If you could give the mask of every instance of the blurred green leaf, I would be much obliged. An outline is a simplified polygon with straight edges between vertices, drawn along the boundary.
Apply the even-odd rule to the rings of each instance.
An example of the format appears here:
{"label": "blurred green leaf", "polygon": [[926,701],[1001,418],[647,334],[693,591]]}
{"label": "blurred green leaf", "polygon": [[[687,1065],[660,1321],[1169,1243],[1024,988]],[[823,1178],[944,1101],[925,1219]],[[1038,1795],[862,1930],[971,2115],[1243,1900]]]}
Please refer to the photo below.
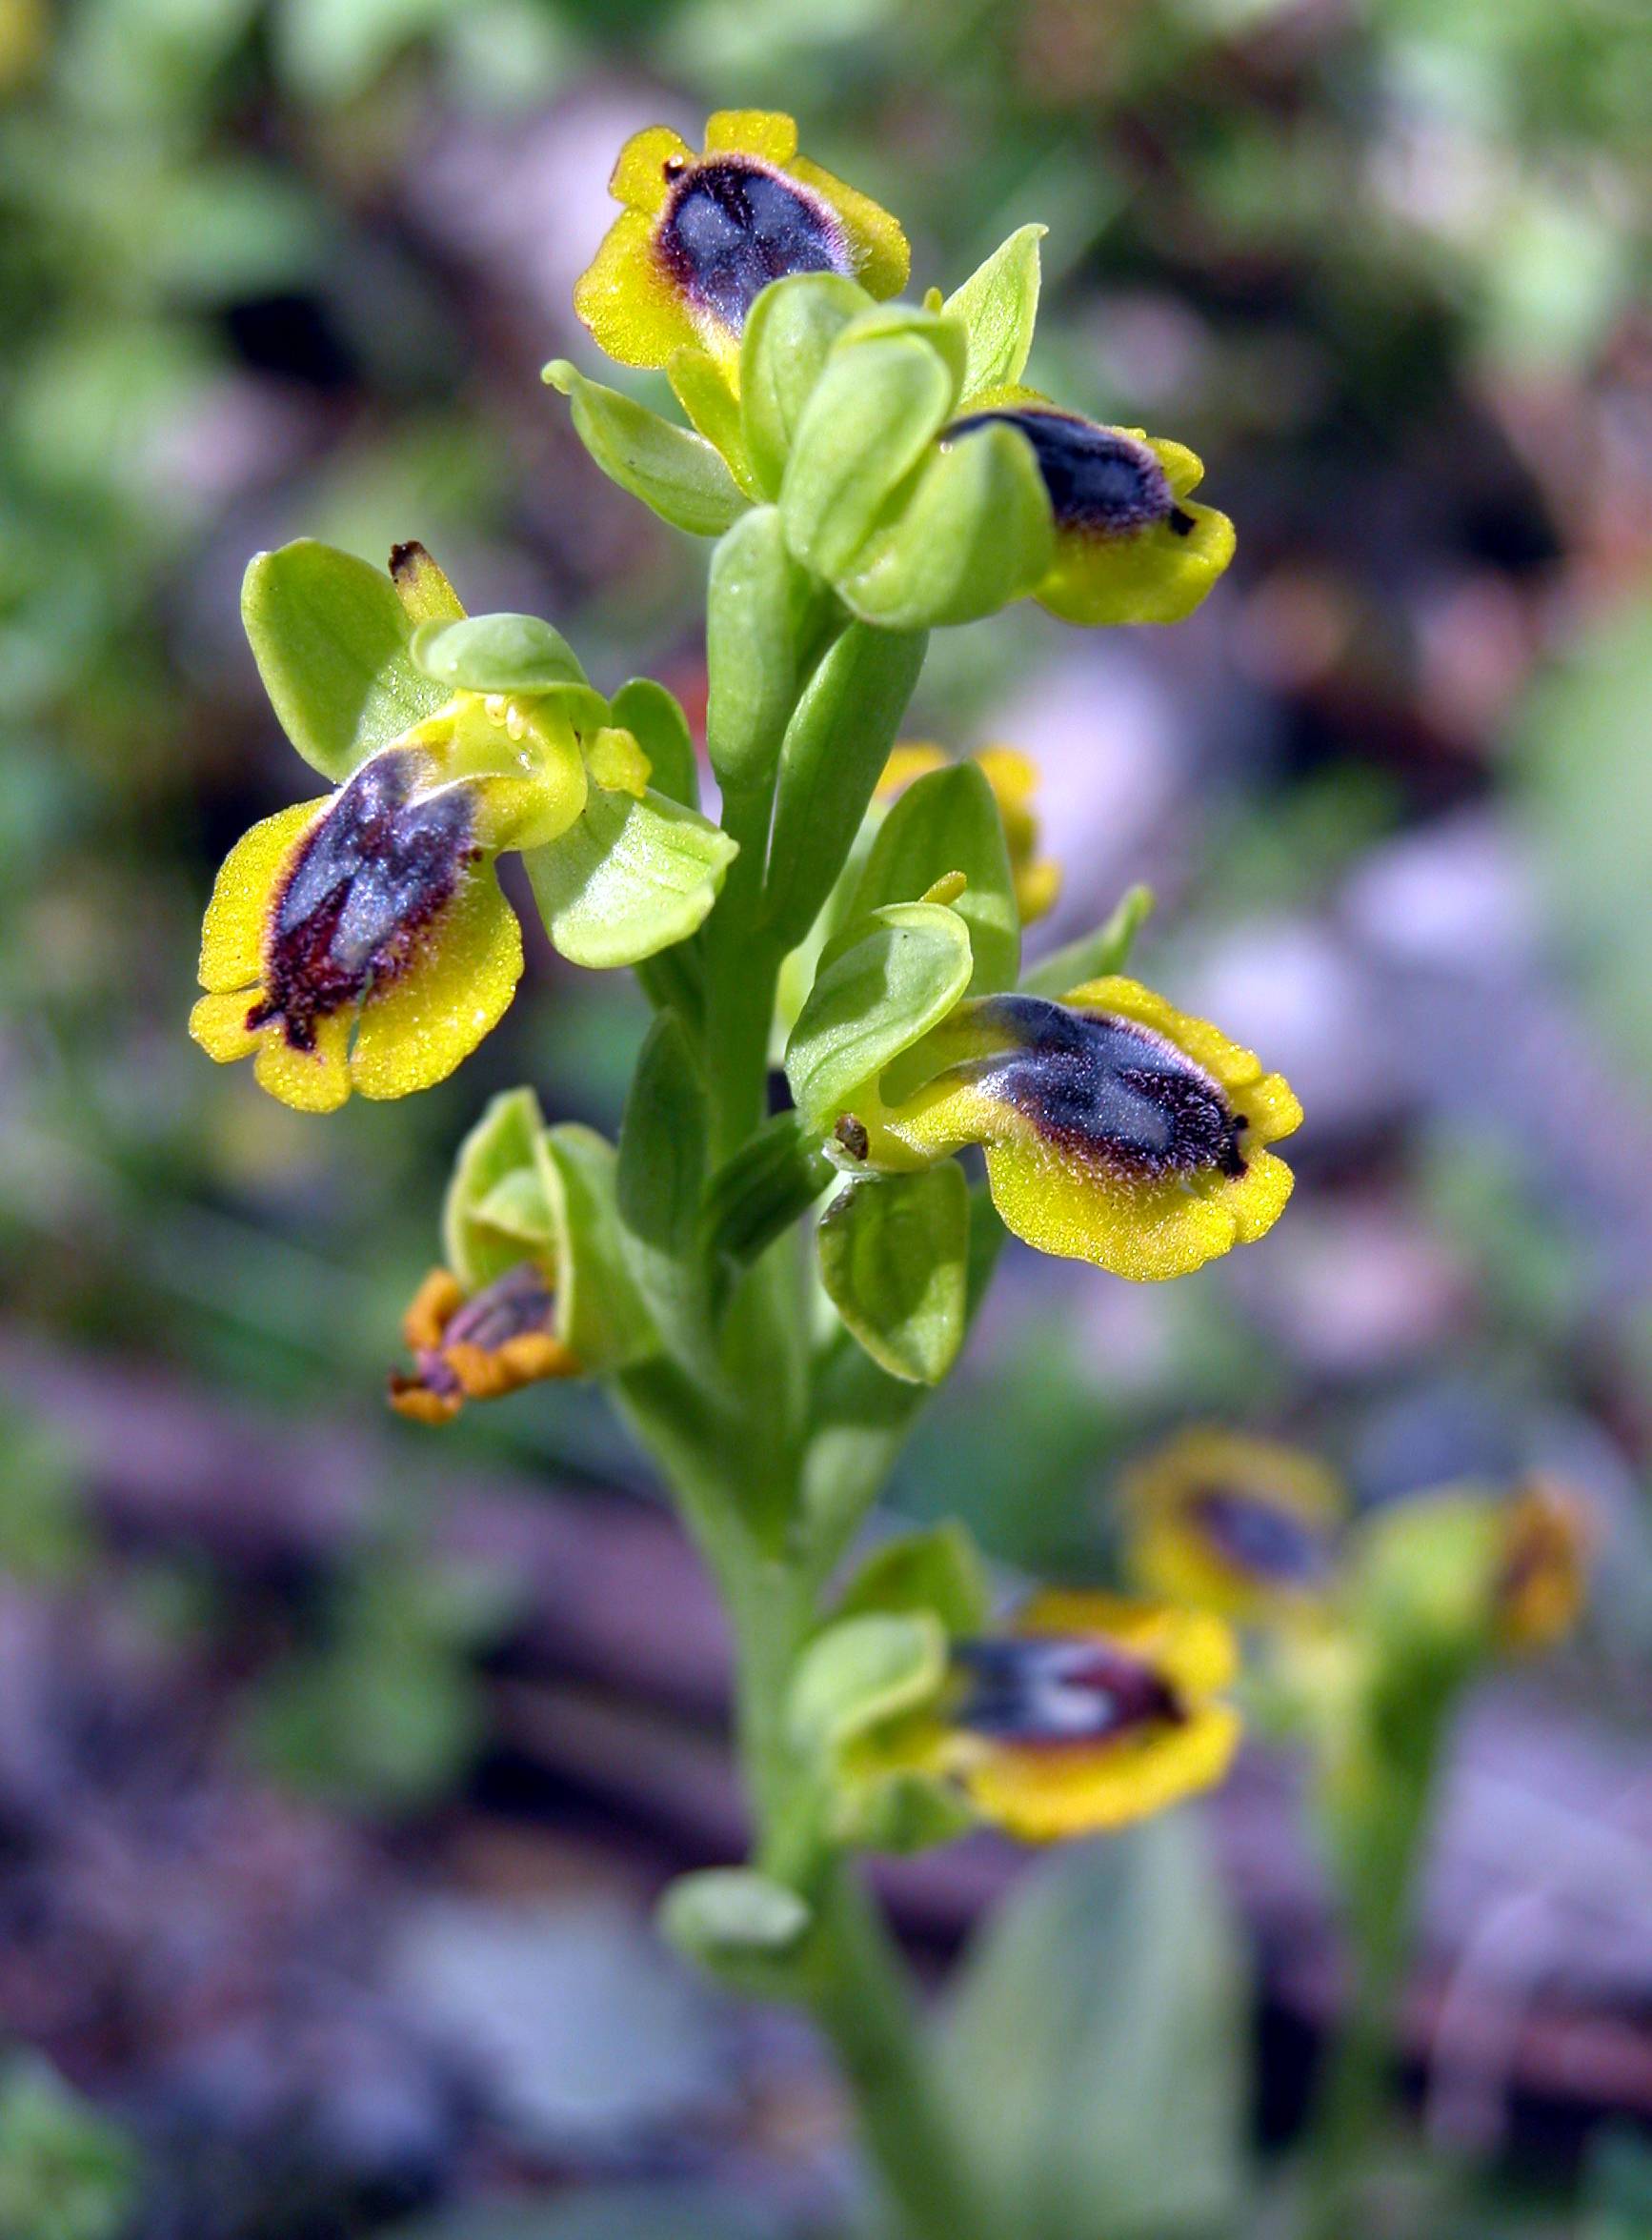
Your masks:
{"label": "blurred green leaf", "polygon": [[30,2052],[14,2052],[0,2067],[0,2230],[8,2240],[118,2240],[134,2207],[139,2174],[138,2149],[121,2127],[74,2091],[45,2060]]}
{"label": "blurred green leaf", "polygon": [[811,1642],[795,1669],[787,1705],[787,1727],[800,1747],[829,1754],[875,1725],[923,1703],[939,1685],[946,1669],[945,1635],[932,1612],[869,1613],[831,1624]]}
{"label": "blurred green leaf", "polygon": [[1243,2193],[1242,2142],[1248,2095],[1246,2007],[1237,1938],[1196,1817],[1184,1812],[1147,1822],[1098,1845],[1070,1849],[1022,1882],[972,1952],[938,2041],[942,2070],[1007,2240],[1163,2240],[1234,2233]]}

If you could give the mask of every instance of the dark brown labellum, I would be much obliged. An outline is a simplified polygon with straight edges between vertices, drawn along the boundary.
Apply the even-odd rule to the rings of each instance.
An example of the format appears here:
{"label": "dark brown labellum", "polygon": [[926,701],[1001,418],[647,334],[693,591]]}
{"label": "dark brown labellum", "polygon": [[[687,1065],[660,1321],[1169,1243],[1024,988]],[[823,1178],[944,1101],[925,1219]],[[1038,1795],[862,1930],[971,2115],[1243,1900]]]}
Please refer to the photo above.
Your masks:
{"label": "dark brown labellum", "polygon": [[960,417],[947,432],[949,438],[997,421],[1017,429],[1031,442],[1058,529],[1111,535],[1127,535],[1164,521],[1182,535],[1194,528],[1193,517],[1177,506],[1162,466],[1146,442],[1056,410],[1019,407],[986,410]]}
{"label": "dark brown labellum", "polygon": [[1214,1171],[1236,1179],[1247,1171],[1240,1141],[1246,1122],[1232,1111],[1219,1085],[1173,1044],[1145,1027],[1113,1016],[1078,1011],[1040,998],[1012,994],[981,1003],[979,1017],[1016,1045],[1001,1054],[971,1061],[959,1071],[973,1078],[985,1095],[1010,1106],[1051,1144],[1135,1179],[1150,1181]]}
{"label": "dark brown labellum", "polygon": [[834,212],[811,192],[754,158],[729,154],[695,164],[675,180],[657,234],[657,251],[670,274],[698,309],[737,335],[756,296],[774,280],[796,273],[825,272],[852,274],[853,262]]}
{"label": "dark brown labellum", "polygon": [[405,970],[416,953],[421,937],[453,895],[466,867],[475,858],[473,803],[463,790],[448,789],[424,798],[413,797],[421,757],[398,750],[375,755],[355,773],[303,840],[278,892],[266,948],[262,996],[246,1019],[250,1030],[279,1018],[290,1047],[313,1050],[317,1022]]}

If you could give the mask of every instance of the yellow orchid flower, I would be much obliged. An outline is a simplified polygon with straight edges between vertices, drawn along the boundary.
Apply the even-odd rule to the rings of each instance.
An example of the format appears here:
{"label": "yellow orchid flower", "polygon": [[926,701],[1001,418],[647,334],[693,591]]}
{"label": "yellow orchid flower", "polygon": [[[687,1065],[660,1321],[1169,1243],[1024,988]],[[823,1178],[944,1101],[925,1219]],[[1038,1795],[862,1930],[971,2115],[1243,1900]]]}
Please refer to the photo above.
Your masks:
{"label": "yellow orchid flower", "polygon": [[833,272],[852,278],[877,299],[897,295],[907,280],[911,253],[899,225],[880,207],[797,152],[797,126],[788,114],[756,111],[723,111],[710,117],[698,154],[674,130],[658,125],[635,133],[622,149],[609,186],[623,208],[575,288],[574,308],[601,348],[620,363],[666,369],[680,351],[705,352],[733,384],[745,317],[763,287],[794,272]]}
{"label": "yellow orchid flower", "polygon": [[1222,1779],[1240,1733],[1238,1713],[1219,1697],[1237,1676],[1237,1654],[1232,1632],[1214,1615],[1090,1592],[1051,1590],[1033,1598],[1005,1631],[954,1643],[943,1700],[934,1709],[907,1716],[866,1740],[854,1772],[874,1782],[883,1773],[916,1774],[956,1784],[980,1816],[1022,1841],[1041,1843],[1111,1829],[1158,1812]]}
{"label": "yellow orchid flower", "polygon": [[1348,1511],[1347,1493],[1334,1471],[1315,1456],[1279,1443],[1205,1426],[1179,1433],[1126,1472],[1121,1488],[1129,1523],[1133,1569],[1145,1592],[1218,1612],[1239,1624],[1257,1624],[1299,1617],[1321,1607],[1333,1581],[1340,1534]]}
{"label": "yellow orchid flower", "polygon": [[1042,1252],[1085,1260],[1133,1281],[1157,1281],[1181,1275],[1270,1229],[1292,1192],[1292,1171],[1266,1147],[1296,1130],[1303,1116],[1287,1083],[1207,1022],[1188,1017],[1133,979],[1114,976],[1081,985],[1058,1002],[1021,993],[961,1001],[922,1047],[935,1071],[911,1094],[887,1104],[874,1082],[840,1124],[840,1137],[876,1166],[910,1170],[976,1142],[983,1146],[994,1202],[1009,1229]]}
{"label": "yellow orchid flower", "polygon": [[1059,618],[1082,625],[1179,621],[1198,607],[1233,556],[1236,532],[1229,517],[1190,498],[1203,473],[1202,463],[1188,447],[1137,430],[1107,426],[1060,409],[1034,391],[1014,387],[972,398],[942,434],[942,445],[956,445],[989,425],[1008,425],[1028,441],[1050,501],[1055,530],[1055,560],[1031,595]]}

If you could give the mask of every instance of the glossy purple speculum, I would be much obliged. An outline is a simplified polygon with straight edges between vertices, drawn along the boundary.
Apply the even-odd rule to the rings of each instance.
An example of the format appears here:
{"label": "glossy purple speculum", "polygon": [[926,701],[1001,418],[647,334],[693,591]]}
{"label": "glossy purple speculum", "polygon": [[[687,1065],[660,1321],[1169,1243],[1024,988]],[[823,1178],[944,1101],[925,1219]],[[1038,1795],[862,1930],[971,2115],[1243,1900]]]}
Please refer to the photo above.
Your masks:
{"label": "glossy purple speculum", "polygon": [[966,414],[947,429],[948,439],[996,422],[1019,430],[1032,446],[1058,528],[1099,535],[1129,535],[1164,521],[1178,535],[1190,534],[1196,522],[1176,501],[1163,468],[1148,444],[1127,434],[1058,411],[1032,407],[1002,407]]}
{"label": "glossy purple speculum", "polygon": [[419,799],[413,792],[422,766],[416,754],[387,751],[365,762],[301,842],[277,898],[266,949],[262,996],[247,1017],[249,1030],[279,1019],[291,1048],[312,1050],[317,1021],[364,997],[373,985],[402,972],[415,952],[419,937],[453,896],[473,849],[473,806],[465,792],[451,788]]}
{"label": "glossy purple speculum", "polygon": [[1240,1142],[1245,1121],[1231,1110],[1219,1084],[1168,1040],[1131,1021],[1108,1014],[1081,1012],[1036,996],[1009,995],[982,1000],[976,1017],[989,1032],[1002,1031],[1010,1047],[957,1068],[987,1098],[1009,1106],[1051,1144],[1134,1179],[1152,1181],[1215,1171],[1236,1179],[1246,1171]]}
{"label": "glossy purple speculum", "polygon": [[1181,1724],[1186,1713],[1174,1689],[1150,1664],[1100,1640],[1052,1636],[975,1640],[957,1644],[952,1654],[966,1689],[956,1716],[960,1725],[985,1738],[1021,1746],[1059,1746],[1105,1741],[1155,1723]]}
{"label": "glossy purple speculum", "polygon": [[658,252],[669,272],[695,307],[733,333],[739,333],[755,297],[775,280],[796,273],[832,272],[851,276],[854,264],[835,215],[816,195],[754,158],[731,155],[712,158],[684,169],[674,184],[656,236]]}

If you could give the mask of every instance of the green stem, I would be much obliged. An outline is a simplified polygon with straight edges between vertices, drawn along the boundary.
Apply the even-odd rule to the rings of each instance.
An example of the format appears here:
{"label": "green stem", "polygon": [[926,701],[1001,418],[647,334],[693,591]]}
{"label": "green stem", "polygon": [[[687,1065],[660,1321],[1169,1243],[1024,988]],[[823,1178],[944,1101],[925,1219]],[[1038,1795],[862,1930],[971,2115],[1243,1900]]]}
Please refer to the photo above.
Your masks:
{"label": "green stem", "polygon": [[834,2050],[854,2098],[865,2146],[905,2230],[916,2240],[983,2240],[992,2229],[971,2179],[955,2123],[943,2105],[909,1971],[874,1904],[847,1863],[837,1861],[821,1894],[813,1954],[812,2012]]}
{"label": "green stem", "polygon": [[729,870],[722,894],[706,925],[706,1043],[711,1108],[709,1158],[714,1170],[741,1148],[765,1120],[769,1040],[780,956],[757,930],[773,796],[771,787],[747,795],[732,794],[724,803],[723,826],[741,850]]}
{"label": "green stem", "polygon": [[1350,2195],[1386,2122],[1390,2103],[1396,2014],[1408,1957],[1412,1892],[1427,1830],[1445,1716],[1444,1704],[1418,1704],[1402,1725],[1403,1746],[1383,1753],[1381,1785],[1341,1846],[1354,1973],[1349,2000],[1327,2062],[1309,2127],[1305,2240],[1345,2240]]}

